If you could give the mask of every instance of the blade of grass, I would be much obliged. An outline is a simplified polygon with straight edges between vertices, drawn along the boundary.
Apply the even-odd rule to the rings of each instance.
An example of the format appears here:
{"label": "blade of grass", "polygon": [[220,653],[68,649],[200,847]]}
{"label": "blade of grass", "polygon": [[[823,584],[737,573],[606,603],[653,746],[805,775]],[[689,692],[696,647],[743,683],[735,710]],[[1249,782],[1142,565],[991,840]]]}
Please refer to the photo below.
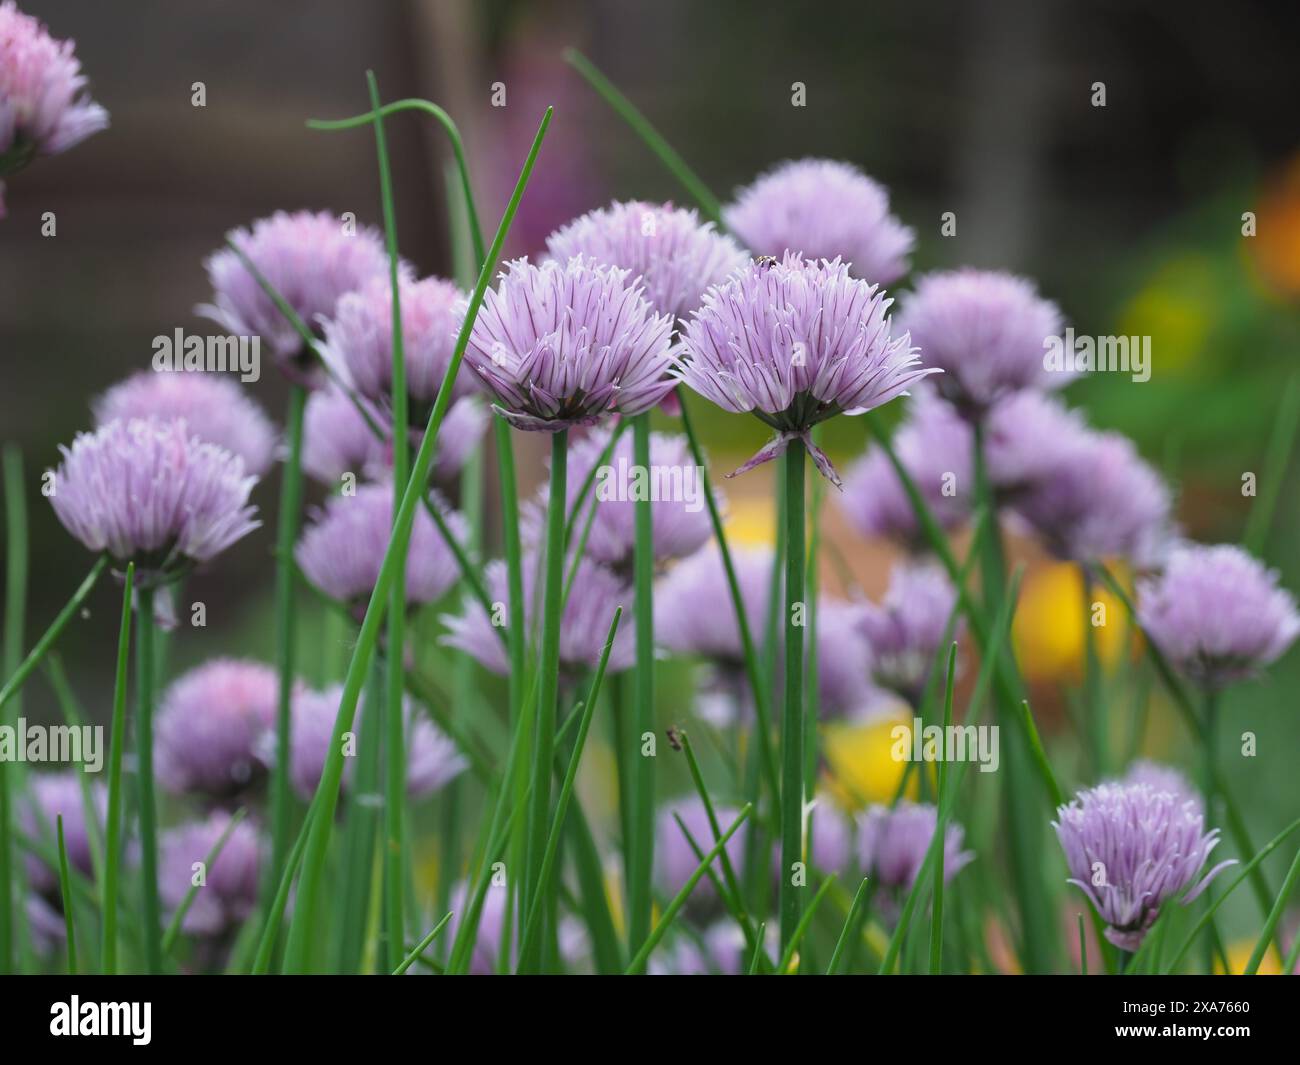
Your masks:
{"label": "blade of grass", "polygon": [[644,142],[699,205],[703,214],[720,228],[724,228],[720,204],[704,183],[640,112],[581,52],[568,47],[564,52],[564,58],[592,87]]}
{"label": "blade of grass", "polygon": [[98,558],[85,578],[45,632],[15,671],[9,677],[0,692],[0,708],[5,707],[20,689],[30,674],[40,663],[47,652],[57,641],[69,622],[81,609],[85,601],[108,565],[107,555]]}
{"label": "blade of grass", "polygon": [[625,971],[625,975],[633,975],[640,972],[653,951],[711,863],[725,847],[726,843],[753,811],[752,804],[747,803],[718,842],[713,847],[670,903]]}
{"label": "blade of grass", "polygon": [[[184,919],[197,895],[200,886],[191,879],[191,884],[172,917],[163,936],[162,949],[164,954],[170,954],[174,948],[182,930]],[[218,858],[234,830],[245,818],[247,811],[241,807],[231,817],[228,823],[203,859],[204,881]]]}
{"label": "blade of grass", "polygon": [[1260,555],[1265,547],[1282,487],[1295,447],[1297,431],[1300,427],[1300,374],[1293,374],[1285,387],[1270,437],[1265,464],[1262,474],[1262,490],[1251,507],[1243,537],[1243,544],[1252,554]]}
{"label": "blade of grass", "polygon": [[[314,819],[304,859],[299,895],[291,924],[287,963],[288,971],[301,971],[305,962],[310,928],[314,925],[319,892],[342,773],[341,734],[351,726],[364,676],[374,650],[395,568],[395,544],[409,540],[415,507],[434,455],[436,436],[450,402],[451,390],[490,277],[490,269],[485,265],[480,274],[450,363],[432,409],[398,515],[398,519],[365,614],[357,644],[346,677],[331,748],[318,790],[324,795],[318,817]],[[499,254],[534,165],[553,112],[548,107],[497,231],[489,261]]]}
{"label": "blade of grass", "polygon": [[1166,974],[1172,973],[1205,927],[1211,923],[1215,912],[1243,881],[1249,878],[1252,870],[1287,839],[1300,825],[1300,818],[1289,824],[1286,828],[1266,844],[1243,868],[1240,875],[1231,883],[1225,892],[1215,898],[1207,910],[1196,923],[1182,946],[1165,969]]}
{"label": "blade of grass", "polygon": [[[941,845],[937,850],[932,889],[932,905],[929,969],[930,975],[938,975],[942,968],[944,864],[944,849]],[[950,645],[946,668],[945,696],[943,726],[943,735],[948,736],[951,731],[953,716],[953,702],[957,645],[955,641]],[[946,756],[940,763],[937,804],[941,808],[946,807],[948,799],[949,764]]]}
{"label": "blade of grass", "polygon": [[865,877],[861,882],[850,906],[825,974],[830,976],[838,974],[848,943],[856,936],[857,919],[867,894],[868,881]]}
{"label": "blade of grass", "polygon": [[393,971],[392,975],[397,976],[402,975],[415,963],[453,917],[453,913],[448,912]]}
{"label": "blade of grass", "polygon": [[787,975],[798,972],[798,966],[794,965],[794,959],[800,943],[806,935],[816,911],[822,900],[835,881],[837,875],[832,873],[825,879],[802,915],[789,944],[785,948],[777,968],[778,974]]}
{"label": "blade of grass", "polygon": [[531,901],[524,936],[521,943],[519,968],[521,972],[539,964],[533,952],[539,943],[544,898],[548,893],[566,817],[591,721],[593,717],[606,667],[622,614],[622,606],[616,608],[588,695],[584,705],[573,750],[560,789],[541,864],[539,883]]}
{"label": "blade of grass", "polygon": [[[403,820],[405,797],[405,746],[403,708],[405,657],[406,573],[406,546],[399,541],[395,545],[394,574],[390,592],[385,720],[384,824],[385,828],[384,869],[385,968],[395,967],[405,945],[404,890],[406,877]],[[393,502],[394,520],[399,512],[409,471],[409,422],[401,308],[400,265],[391,174],[378,88],[373,71],[367,71],[367,83],[372,109],[386,247],[388,252],[391,302],[391,387]]]}
{"label": "blade of grass", "polygon": [[121,860],[122,776],[122,762],[125,743],[125,714],[134,577],[134,562],[127,565],[124,583],[110,732],[109,770],[104,863],[101,904],[102,918],[101,971],[109,976],[116,973],[119,868]]}
{"label": "blade of grass", "polygon": [[[6,527],[6,583],[3,644],[3,675],[8,677],[18,673],[25,635],[29,554],[27,512],[22,480],[23,474],[21,453],[15,445],[6,444],[3,450],[3,481]],[[21,886],[22,871],[14,866],[11,833],[11,800],[12,776],[18,771],[0,760],[0,974],[14,972],[14,902],[22,896]],[[21,701],[15,700],[13,716],[21,714]],[[0,712],[0,725],[8,723],[9,714]],[[0,697],[0,708],[6,700]]]}
{"label": "blade of grass", "polygon": [[135,615],[136,625],[136,688],[137,696],[136,737],[138,816],[140,829],[143,921],[144,931],[145,962],[149,973],[158,975],[162,970],[161,925],[158,880],[157,820],[153,763],[153,725],[155,674],[154,661],[154,589],[146,584],[138,591]]}
{"label": "blade of grass", "polygon": [[1253,975],[1257,973],[1268,947],[1283,914],[1287,903],[1300,877],[1300,850],[1298,850],[1263,929],[1244,970],[1243,975]]}
{"label": "blade of grass", "polygon": [[314,811],[314,805],[308,811],[293,847],[289,854],[275,895],[268,906],[251,971],[254,976],[269,973],[276,940],[282,924],[284,914],[292,887],[293,880],[304,852]]}
{"label": "blade of grass", "polygon": [[761,961],[763,954],[762,945],[766,927],[766,923],[761,923],[758,927],[755,946],[752,952],[747,975],[756,975],[759,973]]}
{"label": "blade of grass", "polygon": [[[634,503],[634,583],[635,647],[633,716],[634,730],[633,742],[639,754],[632,759],[631,788],[632,811],[627,823],[631,831],[628,879],[628,944],[630,952],[636,952],[649,932],[652,916],[651,884],[653,880],[655,760],[644,756],[639,750],[645,736],[655,734],[654,679],[655,663],[653,609],[654,549],[651,501],[647,493],[641,493]],[[648,411],[633,418],[633,462],[640,469],[650,471],[650,428]]]}
{"label": "blade of grass", "polygon": [[77,975],[77,958],[72,895],[70,885],[69,870],[62,814],[56,814],[59,880],[65,923],[66,950],[69,975]]}

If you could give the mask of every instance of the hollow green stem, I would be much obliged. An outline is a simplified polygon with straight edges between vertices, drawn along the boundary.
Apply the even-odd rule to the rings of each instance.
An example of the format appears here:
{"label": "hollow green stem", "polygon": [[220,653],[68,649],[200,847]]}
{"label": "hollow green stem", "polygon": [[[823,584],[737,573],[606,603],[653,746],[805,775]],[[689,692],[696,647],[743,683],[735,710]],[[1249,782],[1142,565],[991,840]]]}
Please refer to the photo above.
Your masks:
{"label": "hollow green stem", "polygon": [[122,762],[125,743],[125,715],[129,658],[131,614],[134,579],[134,563],[129,563],[125,575],[115,677],[110,736],[108,793],[101,906],[102,918],[101,971],[109,976],[116,973],[117,945],[118,889],[121,856],[122,780]]}
{"label": "hollow green stem", "polygon": [[158,855],[156,806],[153,760],[154,664],[154,589],[146,583],[138,592],[136,608],[136,672],[137,708],[136,733],[138,784],[138,810],[140,830],[144,945],[147,970],[153,975],[162,972],[161,933],[157,870]]}
{"label": "hollow green stem", "polygon": [[289,780],[291,736],[291,702],[295,675],[295,586],[296,570],[293,553],[298,533],[302,495],[302,475],[301,462],[306,388],[290,383],[286,420],[287,457],[282,474],[277,525],[275,585],[275,621],[278,689],[276,727],[276,758],[271,786],[272,855],[264,890],[269,892],[276,883],[283,867],[288,841],[292,796]]}
{"label": "hollow green stem", "polygon": [[787,950],[795,935],[802,909],[801,887],[794,883],[794,867],[803,861],[802,849],[803,777],[803,702],[805,539],[805,448],[800,440],[790,442],[785,457],[785,543],[786,547],[785,604],[784,707],[781,738],[783,768],[780,817],[781,837],[781,871],[779,902],[782,951]]}
{"label": "hollow green stem", "polygon": [[62,814],[57,814],[56,821],[59,880],[65,923],[65,933],[68,974],[74,976],[77,972],[77,958],[73,904]]}

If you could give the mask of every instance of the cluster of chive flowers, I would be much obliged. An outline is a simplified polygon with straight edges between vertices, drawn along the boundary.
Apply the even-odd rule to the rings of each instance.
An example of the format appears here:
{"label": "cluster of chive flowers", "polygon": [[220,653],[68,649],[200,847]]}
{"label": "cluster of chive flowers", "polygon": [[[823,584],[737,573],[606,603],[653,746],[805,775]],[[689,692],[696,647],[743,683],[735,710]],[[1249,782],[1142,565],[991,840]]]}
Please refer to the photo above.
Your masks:
{"label": "cluster of chive flowers", "polygon": [[[1070,380],[1043,360],[1065,326],[1061,309],[1025,277],[968,269],[932,273],[898,294],[916,236],[892,214],[885,189],[849,164],[809,159],[782,165],[739,192],[723,215],[730,235],[675,205],[617,201],[555,231],[542,258],[507,262],[473,321],[413,524],[404,573],[407,608],[438,610],[440,644],[498,674],[509,673],[505,628],[536,629],[548,505],[575,511],[559,637],[561,683],[571,690],[607,655],[611,674],[634,666],[634,631],[626,624],[605,648],[611,616],[632,611],[637,473],[627,419],[659,407],[671,414],[679,387],[732,414],[753,414],[773,435],[736,473],[805,447],[860,536],[893,541],[904,553],[878,597],[818,595],[813,697],[820,720],[863,720],[885,703],[920,710],[952,641],[965,638],[960,592],[927,548],[911,490],[945,533],[971,524],[982,475],[995,508],[984,520],[1036,538],[1051,555],[1091,569],[1118,561],[1139,572],[1137,620],[1180,675],[1211,691],[1248,679],[1281,656],[1300,634],[1300,614],[1273,574],[1239,548],[1191,546],[1178,538],[1171,490],[1124,436],[1094,429],[1057,394]],[[454,283],[396,265],[396,292],[381,234],[328,212],[280,212],[237,231],[205,263],[214,296],[198,310],[234,336],[259,336],[304,399],[302,468],[328,495],[309,510],[292,557],[305,581],[348,619],[362,618],[378,578],[394,524],[394,449],[418,447],[466,322],[469,299]],[[140,374],[111,387],[93,406],[95,428],[65,448],[49,494],[56,516],[85,547],[161,586],[207,564],[259,527],[251,492],[284,453],[276,427],[236,383],[214,374]],[[254,912],[268,852],[259,815],[237,821],[236,809],[259,805],[277,757],[278,675],[261,662],[215,658],[176,679],[163,694],[157,721],[157,778],[187,814],[162,836],[160,889],[169,913],[184,904],[195,864],[221,847],[182,926],[187,934],[223,942]],[[1191,901],[1223,867],[1205,868],[1218,839],[1197,796],[1168,768],[1143,764],[1060,807],[1055,826],[1067,867],[1119,948],[1136,951],[1169,900]],[[658,431],[650,436],[651,492],[656,649],[697,666],[689,712],[711,727],[755,731],[758,708],[710,509],[727,514],[723,493],[707,487],[684,435]],[[469,558],[482,574],[482,592],[460,585],[471,521],[457,509],[459,477],[495,416],[523,434],[571,433],[562,502],[541,491],[523,502],[522,619],[510,619],[507,560]],[[809,824],[808,859],[819,872],[872,879],[888,917],[914,887],[941,820],[935,805],[903,799],[846,813],[823,793]],[[16,144],[56,153],[107,123],[103,110],[83,99],[76,60],[7,3],[0,7],[0,49],[44,57],[28,83],[0,69],[0,157]],[[701,880],[684,916],[694,935],[677,937],[654,967],[666,972],[740,972],[746,960],[710,877]],[[297,682],[290,696],[289,777],[296,796],[310,801],[329,757],[342,690]],[[456,744],[413,702],[403,702],[407,796],[419,801],[458,779],[469,765]],[[714,835],[702,803],[665,803],[656,826],[655,883],[670,897],[688,880]],[[841,475],[812,437],[823,421],[866,413],[907,396],[892,455],[875,446]],[[38,778],[28,832],[61,813],[74,868],[91,868],[87,812],[102,817],[100,791],[54,775]],[[758,636],[783,596],[773,548],[745,547],[731,553],[748,632]],[[491,972],[505,943],[506,894],[491,889],[471,968]],[[374,710],[364,701],[347,744],[343,788],[359,789]],[[31,871],[33,922],[58,937],[56,882],[38,862]],[[948,822],[941,844],[947,881],[973,861],[962,826]],[[406,394],[393,394],[394,297],[400,304]],[[726,845],[726,861],[741,866],[752,838],[749,824]],[[726,826],[738,809],[722,802],[715,815]],[[407,411],[406,440],[398,439],[398,409]]]}

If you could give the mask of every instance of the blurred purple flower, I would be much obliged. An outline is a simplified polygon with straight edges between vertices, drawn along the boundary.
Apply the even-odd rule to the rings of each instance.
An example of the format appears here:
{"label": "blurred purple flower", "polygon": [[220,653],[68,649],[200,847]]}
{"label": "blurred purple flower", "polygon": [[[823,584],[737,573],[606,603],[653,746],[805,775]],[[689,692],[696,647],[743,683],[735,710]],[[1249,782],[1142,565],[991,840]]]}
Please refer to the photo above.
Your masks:
{"label": "blurred purple flower", "polygon": [[[0,178],[19,170],[37,156],[59,154],[109,125],[108,112],[83,92],[87,80],[74,53],[74,41],[53,39],[41,21],[20,11],[11,0],[0,5]],[[5,215],[2,180],[0,183],[0,219]]]}
{"label": "blurred purple flower", "polygon": [[[739,667],[744,661],[739,629],[720,550],[711,546],[673,565],[656,586],[654,598],[656,638],[660,646],[671,653],[699,656]],[[773,572],[773,555],[770,547],[732,547],[731,553],[748,625],[755,639],[759,639],[769,605],[769,593]]]}
{"label": "blurred purple flower", "polygon": [[1092,439],[1081,412],[1068,408],[1055,396],[1031,390],[1021,390],[996,403],[988,414],[985,436],[985,452],[989,481],[1000,502],[1014,506],[1018,494],[1035,486],[1043,478],[1056,476],[1063,462],[1075,461],[1083,444]]}
{"label": "blurred purple flower", "polygon": [[183,418],[189,432],[200,440],[216,445],[243,459],[247,473],[260,478],[265,475],[273,461],[277,439],[276,430],[259,405],[246,394],[234,380],[214,374],[143,371],[135,374],[110,388],[92,404],[96,426],[102,426],[115,420],[127,421],[152,417],[165,421]]}
{"label": "blurred purple flower", "polygon": [[1230,861],[1218,864],[1196,883],[1198,875],[1218,841],[1218,829],[1206,833],[1199,804],[1145,784],[1105,784],[1079,793],[1069,804],[1059,807],[1054,825],[1071,875],[1069,881],[1083,891],[1107,925],[1105,936],[1111,943],[1130,953],[1137,950],[1165,902],[1187,888],[1192,888],[1182,901],[1189,904]]}
{"label": "blurred purple flower", "polygon": [[[623,617],[606,666],[611,673],[628,669],[634,661],[634,627],[629,623],[633,602],[632,588],[622,577],[585,557],[577,566],[562,618],[560,641],[560,664],[570,680],[597,666],[617,607],[623,606]],[[467,596],[465,610],[461,615],[443,615],[441,619],[449,630],[439,641],[468,653],[487,669],[503,675],[510,671],[502,638],[503,626],[509,625],[506,565],[503,560],[493,560],[485,569],[486,588],[496,616],[491,618],[476,599]],[[539,562],[537,552],[526,548],[522,562],[525,625],[531,625],[540,593],[538,577]]]}
{"label": "blurred purple flower", "polygon": [[1141,459],[1131,441],[1119,433],[1100,433],[1088,430],[1075,433],[1069,441],[1045,444],[1052,460],[1034,481],[1022,487],[1011,502],[1014,512],[1033,528],[1057,557],[1086,564],[1120,557],[1141,568],[1156,564],[1167,551],[1172,533],[1170,493],[1158,474]]}
{"label": "blurred purple flower", "polygon": [[267,733],[275,727],[279,693],[278,674],[263,663],[230,659],[215,659],[184,674],[165,693],[156,720],[155,772],[158,779],[170,792],[197,794],[223,800],[242,792],[265,774],[257,753]]}
{"label": "blurred purple flower", "polygon": [[[932,516],[942,529],[953,530],[970,516],[973,481],[972,436],[969,427],[956,413],[952,406],[938,397],[930,386],[915,389],[905,418],[894,434],[893,447],[901,465],[911,478]],[[894,538],[915,548],[926,542],[905,489],[888,457],[880,447],[873,447],[846,472],[845,490],[837,501],[851,524],[864,536]]]}
{"label": "blurred purple flower", "polygon": [[[907,890],[914,884],[934,835],[938,820],[936,807],[901,800],[894,808],[877,805],[871,807],[861,816],[858,841],[863,873],[876,878],[880,885],[887,888]],[[962,850],[964,834],[961,826],[949,823],[944,837],[944,877],[946,882],[974,859],[973,853]]]}
{"label": "blurred purple flower", "polygon": [[167,914],[175,914],[196,881],[200,883],[181,923],[182,930],[191,935],[218,936],[239,926],[251,916],[256,906],[263,847],[258,831],[252,824],[242,821],[235,825],[215,859],[207,866],[207,856],[230,826],[231,815],[223,811],[213,811],[205,821],[192,822],[165,832],[161,837],[158,876],[159,895]]}
{"label": "blurred purple flower", "polygon": [[1060,334],[1063,322],[1057,306],[1039,296],[1031,282],[1010,274],[966,269],[929,274],[921,278],[899,314],[899,328],[907,330],[928,365],[940,367],[945,373],[937,382],[939,392],[967,416],[980,417],[997,400],[1022,388],[1057,388],[1067,383],[1067,375],[1049,373],[1044,366],[1047,339]]}
{"label": "blurred purple flower", "polygon": [[[891,571],[888,589],[881,603],[864,603],[858,615],[858,624],[870,648],[872,675],[878,684],[902,696],[915,706],[920,698],[944,640],[945,629],[957,601],[957,592],[944,571],[936,565],[927,563],[899,563]],[[959,625],[953,635],[954,640],[960,631]]]}
{"label": "blurred purple flower", "polygon": [[54,475],[51,504],[64,527],[93,552],[106,551],[122,563],[132,559],[143,572],[168,578],[187,563],[207,561],[259,526],[255,508],[246,503],[257,477],[245,476],[243,460],[217,445],[196,440],[181,421],[166,422],[151,418],[109,422],[92,433],[79,433],[70,448],[60,447],[65,460]]}
{"label": "blurred purple flower", "polygon": [[[328,596],[350,606],[365,605],[376,583],[392,532],[393,486],[381,483],[360,486],[354,495],[331,496],[317,520],[304,531],[294,553],[305,577]],[[429,603],[441,598],[459,580],[460,570],[454,555],[427,512],[421,506],[416,508],[406,563],[406,598],[410,605]],[[460,513],[448,510],[436,497],[432,504],[441,508],[451,534],[463,542],[467,535],[467,525]]]}
{"label": "blurred purple flower", "polygon": [[667,374],[670,362],[672,318],[657,314],[631,281],[628,272],[579,257],[562,264],[551,259],[539,266],[522,259],[509,262],[496,289],[489,289],[475,323],[465,357],[503,417],[520,430],[553,432],[598,422],[606,413],[636,414],[653,408],[674,386]]}
{"label": "blurred purple flower", "polygon": [[[62,815],[65,845],[70,868],[88,877],[93,875],[92,857],[80,768],[60,772],[31,774],[28,780],[27,796],[18,809],[18,824],[24,834],[46,844],[51,854],[57,854],[57,818]],[[36,892],[58,894],[59,876],[57,868],[28,853],[25,864],[28,884]],[[88,782],[91,800],[102,834],[107,818],[107,789],[100,781]]]}
{"label": "blurred purple flower", "polygon": [[[335,685],[322,691],[302,687],[295,692],[292,705],[292,723],[290,745],[290,779],[295,792],[305,800],[310,800],[319,784],[329,752],[342,693],[342,685]],[[454,743],[407,700],[404,707],[407,762],[406,789],[409,798],[420,798],[438,791],[462,772],[468,765]],[[354,719],[351,736],[344,739],[344,785],[350,784],[355,759],[359,754],[360,738],[363,734],[362,722],[368,703],[363,698]],[[273,764],[276,756],[274,735],[269,735],[260,752],[264,764]]]}
{"label": "blurred purple flower", "polygon": [[[706,855],[716,843],[705,807],[700,799],[692,797],[665,805],[657,814],[654,856],[656,881],[668,898],[675,896],[685,885],[700,864],[700,858],[690,844],[692,838],[701,855]],[[724,848],[734,869],[741,870],[750,823],[747,819],[727,842]],[[689,898],[695,908],[703,908],[717,900],[717,893],[710,878],[705,874],[697,883]],[[714,811],[721,832],[725,834],[739,814],[740,810],[714,802]],[[710,868],[722,878],[722,866],[720,857]],[[678,816],[690,835],[689,840],[677,821]]]}
{"label": "blurred purple flower", "polygon": [[1176,668],[1195,681],[1213,688],[1252,677],[1283,654],[1300,634],[1300,618],[1293,595],[1278,585],[1278,576],[1236,545],[1186,545],[1173,550],[1160,577],[1138,583],[1138,617],[1145,631]]}
{"label": "blurred purple flower", "polygon": [[861,609],[849,603],[822,597],[818,600],[816,618],[816,663],[818,679],[818,711],[821,718],[838,718],[848,716],[859,710],[873,695],[871,687],[866,681],[871,655],[870,648],[857,623]]}
{"label": "blurred purple flower", "polygon": [[[380,233],[372,228],[357,228],[328,212],[279,212],[253,223],[251,230],[239,228],[228,235],[309,328],[315,328],[319,318],[333,314],[339,298],[389,270],[389,259]],[[232,249],[224,248],[213,253],[204,263],[214,292],[213,303],[195,309],[235,336],[259,336],[270,346],[282,371],[293,380],[318,385],[321,380],[297,330],[286,319]]]}
{"label": "blurred purple flower", "polygon": [[748,262],[748,256],[729,236],[717,232],[711,223],[702,223],[695,210],[637,201],[611,203],[609,207],[591,211],[553,233],[546,242],[551,256],[563,263],[576,256],[587,256],[598,263],[627,270],[656,311],[680,319],[701,305],[705,291]]}
{"label": "blurred purple flower", "polygon": [[1131,764],[1120,780],[1107,782],[1121,786],[1145,784],[1155,791],[1167,792],[1183,801],[1191,801],[1203,809],[1203,797],[1182,772],[1176,768],[1146,759],[1138,759]]}
{"label": "blurred purple flower", "polygon": [[[418,281],[404,276],[399,283],[404,363],[413,426],[424,424],[452,359],[457,335],[464,321],[467,300],[455,283],[434,277]],[[341,296],[331,315],[323,319],[324,353],[361,395],[386,407],[391,404],[392,376],[392,290],[388,275],[374,277],[357,290]],[[459,375],[453,387],[453,398],[460,398],[473,392],[472,381]]]}
{"label": "blurred purple flower", "polygon": [[[585,548],[585,555],[618,571],[630,573],[635,535],[635,496],[643,488],[652,500],[653,546],[657,563],[663,563],[693,555],[712,537],[712,526],[704,495],[703,473],[695,467],[684,437],[652,432],[650,439],[650,470],[643,480],[634,461],[631,433],[623,433],[605,462],[598,465],[611,437],[611,429],[600,427],[572,442],[568,451],[567,510],[572,513],[586,479],[594,473],[594,479],[577,526],[581,529],[592,506],[595,510]],[[545,485],[525,509],[525,538],[540,547],[549,495]]]}
{"label": "blurred purple flower", "polygon": [[915,233],[889,213],[889,197],[885,188],[849,163],[810,158],[780,164],[737,193],[736,201],[723,212],[728,227],[756,253],[780,257],[788,251],[809,259],[843,259],[854,276],[873,284],[888,285],[907,272],[909,255],[915,242]]}
{"label": "blurred purple flower", "polygon": [[906,336],[890,336],[889,302],[874,286],[852,278],[842,261],[808,261],[788,252],[783,261],[758,260],[710,291],[685,330],[684,341],[672,374],[692,389],[729,412],[752,412],[778,435],[736,472],[743,472],[783,454],[791,440],[800,439],[823,474],[839,487],[841,482],[824,453],[811,442],[811,427],[837,414],[859,415],[905,393],[907,387],[937,370],[922,367]]}

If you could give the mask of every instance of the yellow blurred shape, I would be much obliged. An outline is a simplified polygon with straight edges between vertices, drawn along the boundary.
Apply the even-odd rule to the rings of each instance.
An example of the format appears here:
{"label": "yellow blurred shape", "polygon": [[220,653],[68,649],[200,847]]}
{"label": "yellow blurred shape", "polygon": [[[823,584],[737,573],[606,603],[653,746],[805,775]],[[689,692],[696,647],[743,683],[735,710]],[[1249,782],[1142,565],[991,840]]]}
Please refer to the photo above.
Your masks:
{"label": "yellow blurred shape", "polygon": [[[1231,975],[1242,975],[1256,945],[1256,941],[1252,939],[1242,939],[1229,944],[1226,948]],[[1282,962],[1278,955],[1275,947],[1270,947],[1262,959],[1257,971],[1257,975],[1282,975]],[[1222,963],[1216,959],[1215,969],[1216,975],[1224,975]]]}
{"label": "yellow blurred shape", "polygon": [[725,529],[729,547],[738,545],[759,546],[771,546],[774,542],[775,514],[773,501],[770,495],[739,497],[734,493],[729,496],[725,524]]}
{"label": "yellow blurred shape", "polygon": [[[874,803],[890,803],[897,791],[907,763],[893,758],[894,741],[890,732],[899,725],[911,726],[912,718],[908,711],[901,709],[897,712],[887,712],[864,723],[832,723],[823,728],[823,749],[829,768],[826,787],[837,802],[846,809],[855,810]],[[914,800],[919,792],[919,777],[914,773],[905,794]]]}
{"label": "yellow blurred shape", "polygon": [[[1035,683],[1082,676],[1085,652],[1085,625],[1092,610],[1084,603],[1084,583],[1078,567],[1070,563],[1051,562],[1031,570],[1025,578],[1013,625],[1013,637],[1017,658],[1027,679]],[[1124,606],[1102,586],[1093,585],[1093,603],[1104,607],[1104,623],[1095,626],[1098,653],[1103,665],[1113,665],[1119,658],[1128,630],[1128,620]]]}
{"label": "yellow blurred shape", "polygon": [[1206,311],[1219,305],[1214,273],[1203,258],[1189,255],[1164,264],[1132,298],[1120,313],[1117,325],[1118,334],[1126,336],[1148,336],[1152,337],[1153,359],[1159,363],[1160,372],[1182,369],[1194,362],[1204,349],[1212,323]]}

